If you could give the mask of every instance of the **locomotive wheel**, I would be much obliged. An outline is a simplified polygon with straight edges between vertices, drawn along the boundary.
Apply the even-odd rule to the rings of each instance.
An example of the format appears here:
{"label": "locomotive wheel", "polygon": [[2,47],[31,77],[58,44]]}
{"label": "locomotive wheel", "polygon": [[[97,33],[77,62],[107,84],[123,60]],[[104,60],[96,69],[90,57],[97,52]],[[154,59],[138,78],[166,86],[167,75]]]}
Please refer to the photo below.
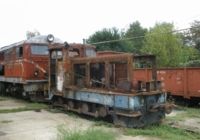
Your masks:
{"label": "locomotive wheel", "polygon": [[62,97],[56,97],[52,100],[52,104],[53,106],[62,107],[63,106],[64,100],[63,101]]}
{"label": "locomotive wheel", "polygon": [[104,117],[107,116],[107,112],[105,107],[101,106],[101,108],[100,106],[98,110],[98,114],[100,117]]}
{"label": "locomotive wheel", "polygon": [[114,125],[123,127],[134,128],[142,128],[146,125],[145,124],[143,117],[133,117],[135,118],[131,117],[122,116],[114,114],[112,116]]}
{"label": "locomotive wheel", "polygon": [[0,95],[5,95],[5,85],[2,83],[0,83]]}
{"label": "locomotive wheel", "polygon": [[74,108],[74,102],[73,101],[69,101],[68,103],[68,107],[72,109]]}
{"label": "locomotive wheel", "polygon": [[172,107],[169,107],[165,109],[165,113],[168,114],[170,114],[172,111]]}
{"label": "locomotive wheel", "polygon": [[126,120],[121,116],[112,114],[114,115],[112,116],[114,125],[117,126],[127,127]]}
{"label": "locomotive wheel", "polygon": [[62,97],[59,97],[58,99],[58,103],[59,105],[63,105],[64,101]]}
{"label": "locomotive wheel", "polygon": [[89,107],[87,103],[83,103],[81,107],[81,112],[83,113],[87,113],[89,111]]}

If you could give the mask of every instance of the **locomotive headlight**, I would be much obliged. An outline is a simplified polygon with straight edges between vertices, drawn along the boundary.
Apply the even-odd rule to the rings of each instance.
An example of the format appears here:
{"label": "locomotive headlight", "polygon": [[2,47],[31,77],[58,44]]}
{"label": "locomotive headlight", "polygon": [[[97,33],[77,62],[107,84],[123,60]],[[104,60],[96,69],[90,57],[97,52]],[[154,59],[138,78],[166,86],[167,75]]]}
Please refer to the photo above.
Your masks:
{"label": "locomotive headlight", "polygon": [[53,42],[54,40],[54,36],[51,34],[50,33],[47,37],[47,41],[49,42]]}

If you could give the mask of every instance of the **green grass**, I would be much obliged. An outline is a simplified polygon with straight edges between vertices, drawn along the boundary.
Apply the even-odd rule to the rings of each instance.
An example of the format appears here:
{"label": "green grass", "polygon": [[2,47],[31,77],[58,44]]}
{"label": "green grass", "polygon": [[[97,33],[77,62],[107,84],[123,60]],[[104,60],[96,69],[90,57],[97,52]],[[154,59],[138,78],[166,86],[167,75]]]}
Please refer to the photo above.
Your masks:
{"label": "green grass", "polygon": [[4,101],[8,99],[2,98],[0,98],[0,101]]}
{"label": "green grass", "polygon": [[107,122],[103,120],[94,120],[95,124],[94,122],[94,126],[101,126],[110,127],[108,128],[113,127],[114,127],[114,124],[109,122]]}
{"label": "green grass", "polygon": [[0,101],[12,100],[16,100],[14,101],[22,103],[27,103],[27,101],[22,99],[9,96],[1,96],[0,94]]}
{"label": "green grass", "polygon": [[10,109],[4,109],[0,110],[0,113],[13,113],[17,112],[28,111],[32,110],[39,111],[42,109],[46,109],[49,107],[45,104],[39,103],[27,103],[25,107],[22,107]]}
{"label": "green grass", "polygon": [[11,120],[2,120],[4,121],[0,121],[0,123],[7,123],[5,124],[10,123],[14,121]]}
{"label": "green grass", "polygon": [[174,116],[167,116],[166,120],[175,121],[182,121],[188,118],[199,118],[200,116],[200,109],[198,108],[181,107],[178,107],[178,111],[182,111],[183,112],[178,113]]}
{"label": "green grass", "polygon": [[[157,125],[149,126],[145,128],[141,129],[134,129],[124,128],[122,129],[125,135],[134,136],[136,136],[141,135],[141,136],[157,138],[164,140],[195,140],[200,139],[200,134],[196,132],[187,131],[187,130],[180,128],[175,128],[171,126],[168,124],[160,124],[162,125]],[[61,134],[60,140],[90,140],[96,139],[94,140],[103,139],[110,140],[110,136],[107,139],[107,134],[111,133],[110,132],[106,132],[100,129],[89,129],[85,131],[63,131],[62,136]],[[184,120],[188,118],[193,118],[200,117],[200,110],[196,108],[180,107],[179,106],[178,110],[182,111],[176,115],[177,116],[167,117],[165,121],[172,120],[172,122],[177,121]],[[114,125],[106,122],[107,121],[96,120],[92,120],[95,122],[93,126],[96,127],[102,126],[105,127],[109,127],[114,128]],[[111,137],[112,138],[111,139],[115,138],[117,137]],[[101,136],[105,136],[106,138],[105,138]]]}
{"label": "green grass", "polygon": [[10,99],[10,97],[2,96],[0,96],[0,101],[4,101]]}
{"label": "green grass", "polygon": [[200,134],[196,133],[194,133],[188,132],[182,129],[173,128],[167,125],[162,125],[158,126],[150,126],[146,128],[142,129],[125,129],[125,135],[129,135],[134,136],[140,135],[144,136],[153,137],[161,138],[163,140],[195,140],[200,139]]}
{"label": "green grass", "polygon": [[59,127],[58,130],[59,131],[58,140],[115,140],[116,138],[115,134],[111,132],[106,131],[101,129],[90,129],[83,131],[78,131],[66,130],[62,128],[64,127]]}
{"label": "green grass", "polygon": [[74,112],[70,111],[66,111],[65,109],[61,108],[50,108],[46,110],[52,113],[62,113],[66,114],[71,117],[76,118],[80,118],[80,114],[78,114]]}
{"label": "green grass", "polygon": [[[195,132],[190,132],[180,128],[175,128],[169,125],[169,123],[165,124],[158,125],[150,126],[149,126],[143,129],[130,129],[126,128],[124,133],[127,135],[138,136],[136,135],[141,135],[151,137],[156,137],[165,140],[195,140],[200,139],[200,134]],[[180,122],[185,120],[189,118],[199,118],[200,116],[200,109],[196,108],[180,107],[178,107],[178,111],[180,111],[182,112],[178,113],[174,116],[167,116],[165,120],[165,122],[175,122],[179,121]]]}
{"label": "green grass", "polygon": [[196,118],[194,117],[199,118],[200,116],[200,109],[198,108],[183,108],[183,111],[184,109],[186,113],[182,114],[186,117],[193,117]]}

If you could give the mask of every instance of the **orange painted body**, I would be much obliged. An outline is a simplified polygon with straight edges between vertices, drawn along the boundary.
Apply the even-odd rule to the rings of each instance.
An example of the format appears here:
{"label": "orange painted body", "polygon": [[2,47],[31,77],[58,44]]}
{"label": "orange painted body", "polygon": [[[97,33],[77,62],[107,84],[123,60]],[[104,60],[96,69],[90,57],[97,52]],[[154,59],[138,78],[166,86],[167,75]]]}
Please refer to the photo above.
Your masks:
{"label": "orange painted body", "polygon": [[[162,88],[164,91],[169,92],[173,95],[176,96],[181,96],[188,99],[198,97],[200,97],[200,68],[163,68],[157,70],[157,79],[161,81],[162,81]],[[133,84],[135,86],[137,86],[137,80],[146,81],[152,80],[152,74],[151,69],[134,69]]]}
{"label": "orange painted body", "polygon": [[[23,81],[30,80],[42,80],[46,79],[45,77],[45,73],[47,73],[48,67],[48,55],[35,55],[31,54],[30,45],[26,44],[23,44],[23,56],[21,57],[17,57],[16,54],[16,49],[15,47],[11,48],[11,49],[7,57],[4,61],[2,61],[4,64],[4,77],[9,78],[22,78]],[[35,76],[34,74],[37,70],[38,72],[38,76]]]}

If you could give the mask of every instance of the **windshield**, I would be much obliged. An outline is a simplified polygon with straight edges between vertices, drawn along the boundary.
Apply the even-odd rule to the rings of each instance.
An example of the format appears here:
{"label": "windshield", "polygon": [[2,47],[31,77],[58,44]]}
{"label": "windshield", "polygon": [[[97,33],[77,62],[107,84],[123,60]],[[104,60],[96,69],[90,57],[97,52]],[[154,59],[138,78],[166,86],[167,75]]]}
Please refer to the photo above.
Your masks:
{"label": "windshield", "polygon": [[37,44],[39,45],[31,45],[31,50],[32,54],[37,55],[48,55],[48,46],[46,45],[41,45]]}
{"label": "windshield", "polygon": [[96,56],[96,53],[94,49],[92,48],[87,48],[86,51],[86,56],[88,57],[92,57]]}

